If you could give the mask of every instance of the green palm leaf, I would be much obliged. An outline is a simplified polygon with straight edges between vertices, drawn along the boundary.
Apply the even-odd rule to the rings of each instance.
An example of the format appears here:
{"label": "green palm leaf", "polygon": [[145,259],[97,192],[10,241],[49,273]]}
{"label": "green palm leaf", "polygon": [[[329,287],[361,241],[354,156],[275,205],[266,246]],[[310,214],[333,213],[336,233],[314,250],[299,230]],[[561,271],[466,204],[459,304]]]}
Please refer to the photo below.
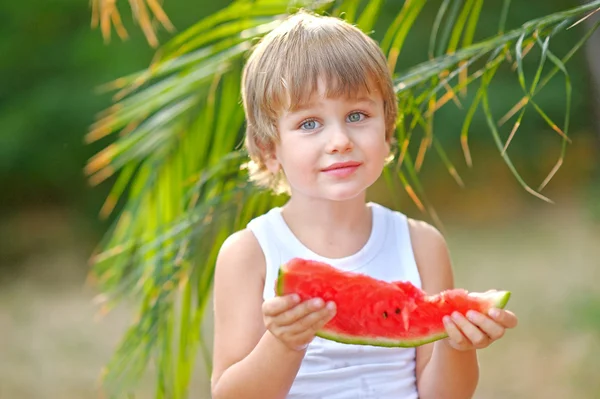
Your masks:
{"label": "green palm leaf", "polygon": [[[286,199],[262,192],[247,183],[246,154],[240,149],[244,130],[244,117],[240,99],[240,79],[245,57],[255,42],[300,7],[349,19],[370,34],[384,6],[382,1],[343,0],[290,2],[281,0],[238,0],[185,30],[160,47],[150,67],[105,85],[105,90],[115,90],[115,104],[100,114],[86,138],[89,143],[108,136],[112,141],[85,166],[91,182],[97,184],[116,174],[116,178],[100,214],[104,217],[114,214],[114,221],[92,258],[93,277],[102,293],[98,299],[107,311],[122,299],[134,302],[138,312],[105,371],[104,384],[110,397],[120,397],[135,390],[151,359],[156,365],[156,398],[186,399],[197,350],[201,350],[210,369],[209,354],[200,327],[209,297],[216,254],[224,239],[255,216]],[[463,185],[457,167],[450,161],[433,127],[434,113],[451,101],[462,107],[466,96],[456,97],[470,86],[476,86],[472,103],[463,105],[467,110],[460,136],[467,164],[472,165],[467,136],[474,113],[480,105],[500,154],[519,183],[530,193],[549,201],[522,179],[512,163],[499,129],[517,113],[517,127],[528,105],[563,134],[561,157],[540,188],[544,187],[563,161],[568,140],[571,82],[565,65],[598,25],[594,25],[562,60],[550,50],[553,37],[600,7],[600,0],[530,21],[516,29],[504,31],[510,1],[504,0],[497,35],[478,41],[474,40],[483,0],[467,0],[463,2],[443,1],[433,24],[429,47],[429,60],[394,74],[401,112],[396,129],[396,158],[383,175],[392,188],[399,184],[421,210],[437,218],[418,176],[429,148],[433,147],[458,185]],[[492,113],[488,86],[498,70],[515,60],[524,98],[498,123]],[[386,32],[381,32],[382,46],[393,71],[408,34],[424,8],[425,0],[404,1]],[[557,72],[564,74],[567,98],[563,128],[558,128],[534,99]],[[100,5],[114,3],[93,1],[94,19],[107,35],[112,20],[119,32],[120,18],[114,8],[102,12]],[[526,82],[523,61],[526,51],[541,50],[542,57],[531,82]],[[151,0],[135,0],[129,4],[147,4],[166,27],[170,23]],[[421,143],[415,158],[409,151],[409,144],[416,139]],[[153,25],[141,24],[151,43]],[[546,61],[555,66],[543,75]],[[138,10],[137,18],[149,18]]]}

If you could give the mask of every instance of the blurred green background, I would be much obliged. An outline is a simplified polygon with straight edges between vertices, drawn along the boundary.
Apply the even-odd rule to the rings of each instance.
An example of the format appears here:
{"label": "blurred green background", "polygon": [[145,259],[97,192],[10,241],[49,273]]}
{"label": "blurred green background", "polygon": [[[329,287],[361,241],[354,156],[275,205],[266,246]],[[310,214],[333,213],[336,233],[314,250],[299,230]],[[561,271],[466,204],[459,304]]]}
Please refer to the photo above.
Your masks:
{"label": "blurred green background", "polygon": [[[102,84],[148,66],[154,52],[132,21],[126,2],[119,2],[131,39],[122,42],[114,34],[111,42],[105,44],[99,31],[91,29],[89,2],[78,0],[32,0],[28,2],[0,2],[0,399],[96,398],[99,375],[132,316],[127,304],[101,318],[91,299],[98,293],[86,281],[89,255],[109,224],[97,216],[110,184],[90,188],[82,171],[86,160],[108,142],[84,144],[83,137],[96,114],[112,104],[110,94],[97,91]],[[482,376],[476,398],[596,398],[600,396],[600,318],[600,297],[596,282],[600,280],[600,131],[598,127],[600,86],[600,32],[596,32],[587,46],[568,65],[573,85],[570,144],[563,167],[543,192],[556,202],[550,205],[531,196],[518,185],[494,147],[482,113],[477,113],[469,134],[474,167],[466,167],[458,138],[466,110],[449,103],[436,117],[436,134],[441,138],[467,187],[459,188],[435,155],[428,155],[421,177],[429,198],[442,220],[456,269],[457,285],[474,290],[509,289],[515,292],[510,304],[522,319],[519,328],[481,354]],[[509,151],[523,177],[536,188],[553,167],[560,153],[560,139],[540,117],[529,111]],[[163,7],[179,31],[227,4],[227,2],[167,0]],[[414,26],[399,62],[400,70],[424,60],[437,2],[430,3],[421,24]],[[523,95],[515,74],[505,67],[491,86],[492,109],[499,120]],[[576,1],[512,2],[507,24],[508,30],[536,17],[578,5]],[[563,78],[559,73],[537,98],[541,107],[560,125],[564,117],[565,95]],[[402,211],[413,217],[429,219],[417,211],[403,192],[391,193],[381,184],[372,189],[372,198],[392,207],[399,203]],[[500,4],[485,3],[475,40],[495,34]],[[583,23],[555,38],[550,45],[555,54],[562,57],[584,33]],[[207,377],[199,362],[191,397],[208,398]],[[388,25],[403,1],[388,1],[379,26]],[[539,53],[525,58],[528,75],[535,71]],[[142,397],[150,397],[151,389],[141,388]],[[512,125],[507,124],[502,133],[507,136]],[[206,331],[210,336],[210,317],[206,322]],[[161,43],[170,37],[161,31]]]}

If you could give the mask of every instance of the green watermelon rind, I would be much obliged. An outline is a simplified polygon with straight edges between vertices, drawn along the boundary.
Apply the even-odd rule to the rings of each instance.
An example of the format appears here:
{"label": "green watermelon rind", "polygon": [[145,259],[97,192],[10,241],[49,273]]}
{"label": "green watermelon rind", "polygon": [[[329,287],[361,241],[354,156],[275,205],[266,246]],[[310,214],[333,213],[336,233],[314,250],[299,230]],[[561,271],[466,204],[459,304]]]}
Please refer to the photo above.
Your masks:
{"label": "green watermelon rind", "polygon": [[[449,337],[446,331],[441,332],[420,338],[412,339],[389,339],[381,337],[376,338],[352,336],[327,332],[327,330],[319,330],[315,335],[321,338],[345,344],[364,345],[384,347],[402,347],[406,348],[417,347]],[[492,307],[499,308],[504,308],[510,299],[511,291],[495,291],[494,292],[478,293],[470,293],[470,295],[487,298],[492,301]],[[284,272],[281,267],[278,272],[277,289],[277,295],[283,295],[283,282]]]}
{"label": "green watermelon rind", "polygon": [[447,333],[441,333],[430,336],[426,338],[410,340],[404,339],[404,340],[377,338],[370,339],[366,337],[365,338],[344,336],[342,335],[331,334],[323,331],[318,331],[316,336],[336,342],[345,344],[364,345],[384,347],[402,347],[406,348],[417,347],[426,344],[448,337]]}

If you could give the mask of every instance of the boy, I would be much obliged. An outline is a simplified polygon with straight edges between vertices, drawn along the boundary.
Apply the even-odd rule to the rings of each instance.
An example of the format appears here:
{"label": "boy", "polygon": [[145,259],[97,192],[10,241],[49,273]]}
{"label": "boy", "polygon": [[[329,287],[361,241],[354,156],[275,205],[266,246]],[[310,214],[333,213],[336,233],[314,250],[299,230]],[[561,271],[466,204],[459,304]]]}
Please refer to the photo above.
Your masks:
{"label": "boy", "polygon": [[406,279],[431,294],[453,287],[452,268],[444,239],[433,227],[366,200],[366,190],[379,178],[389,156],[397,112],[396,98],[384,56],[375,42],[354,27],[336,18],[314,16],[303,12],[289,18],[260,42],[248,61],[243,74],[243,98],[247,121],[246,145],[251,156],[250,179],[277,192],[285,191],[291,195],[284,207],[272,209],[226,240],[217,259],[215,278],[215,333],[212,387],[213,399],[267,399],[282,398],[347,399],[470,398],[478,382],[477,350],[502,337],[506,328],[516,327],[517,319],[512,312],[496,309],[488,315],[479,314],[455,315],[444,322],[450,338],[416,348],[385,348],[342,344],[315,337],[315,332],[335,316],[335,305],[318,299],[300,303],[294,296],[276,297],[273,288],[279,266],[294,257],[313,259],[389,281]]}

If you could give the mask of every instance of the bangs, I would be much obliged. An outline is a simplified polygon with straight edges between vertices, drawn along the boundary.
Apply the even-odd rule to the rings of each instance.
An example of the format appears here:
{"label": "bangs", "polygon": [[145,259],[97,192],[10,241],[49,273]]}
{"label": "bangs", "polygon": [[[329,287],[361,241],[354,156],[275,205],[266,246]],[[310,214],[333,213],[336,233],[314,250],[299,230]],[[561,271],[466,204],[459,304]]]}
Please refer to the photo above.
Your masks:
{"label": "bangs", "polygon": [[334,25],[302,31],[295,40],[289,40],[279,59],[275,61],[265,95],[270,100],[264,104],[269,108],[265,110],[273,119],[283,109],[294,111],[306,105],[315,93],[319,93],[319,82],[324,83],[324,94],[326,98],[337,98],[342,97],[354,99],[378,89],[383,97],[385,94],[379,77],[386,76],[388,70],[382,69],[385,59],[375,51],[369,51],[373,46],[367,45],[368,38],[352,30],[337,29],[341,25]]}

